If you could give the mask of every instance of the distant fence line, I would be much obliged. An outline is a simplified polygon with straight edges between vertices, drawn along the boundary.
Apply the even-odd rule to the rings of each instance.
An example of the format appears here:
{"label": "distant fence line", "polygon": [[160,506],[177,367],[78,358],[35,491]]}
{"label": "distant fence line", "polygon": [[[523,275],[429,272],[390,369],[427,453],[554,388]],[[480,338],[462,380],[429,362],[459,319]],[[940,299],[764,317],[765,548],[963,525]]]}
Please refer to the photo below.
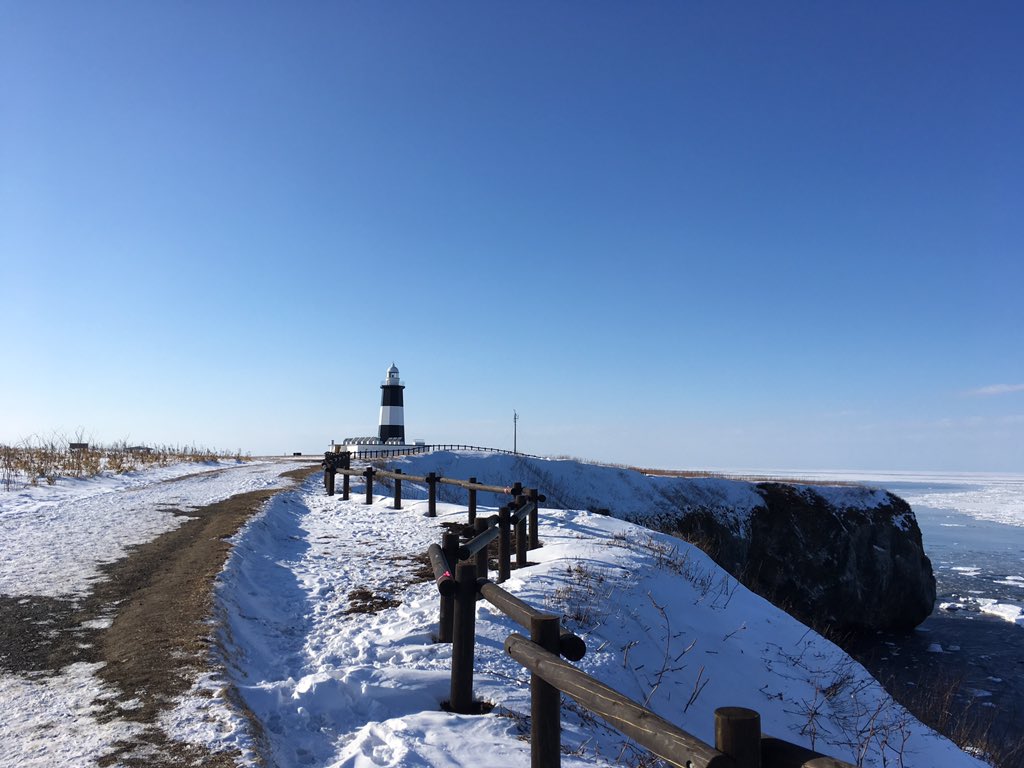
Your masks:
{"label": "distant fence line", "polygon": [[469,445],[441,444],[430,444],[411,446],[405,446],[401,448],[389,449],[383,443],[381,448],[370,450],[360,450],[350,453],[346,450],[347,446],[343,445],[335,446],[339,450],[327,452],[326,456],[338,456],[348,453],[357,460],[387,458],[421,454],[444,450],[468,450],[517,456],[536,459],[541,457],[516,451]]}
{"label": "distant fence line", "polygon": [[[505,653],[531,672],[531,768],[558,768],[561,764],[561,696],[562,692],[665,762],[679,768],[856,768],[801,746],[761,734],[759,713],[743,707],[720,707],[714,712],[715,746],[711,746],[564,660],[579,661],[586,653],[585,641],[561,625],[561,616],[540,611],[497,585],[511,577],[513,549],[516,569],[527,567],[527,551],[541,547],[538,532],[538,506],[546,496],[517,482],[510,486],[485,485],[472,478],[461,480],[442,477],[435,472],[420,476],[369,467],[353,470],[349,452],[326,452],[323,464],[326,494],[335,495],[335,475],[343,475],[342,499],[350,500],[350,477],[362,476],[365,483],[365,504],[373,504],[374,477],[391,478],[394,484],[393,508],[402,509],[402,481],[428,484],[428,517],[436,517],[436,486],[441,483],[467,489],[468,524],[460,533],[445,533],[440,544],[431,544],[427,551],[439,596],[438,643],[452,643],[452,662],[449,700],[441,705],[458,714],[480,714],[486,709],[473,698],[473,682],[477,600],[484,599],[516,623],[529,630],[529,637],[513,632],[504,642]],[[477,515],[476,494],[481,491],[507,496],[511,500],[486,519]],[[497,542],[497,582],[489,580],[488,551]],[[443,450],[476,449],[470,446],[436,446]],[[419,446],[396,455],[426,452]]]}

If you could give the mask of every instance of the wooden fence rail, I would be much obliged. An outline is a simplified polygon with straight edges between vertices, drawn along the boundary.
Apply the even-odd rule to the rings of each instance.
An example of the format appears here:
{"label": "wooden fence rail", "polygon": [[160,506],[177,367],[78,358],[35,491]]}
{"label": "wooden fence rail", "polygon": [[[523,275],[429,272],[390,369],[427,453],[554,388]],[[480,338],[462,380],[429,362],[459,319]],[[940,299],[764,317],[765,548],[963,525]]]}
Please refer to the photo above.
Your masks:
{"label": "wooden fence rail", "polygon": [[[505,641],[505,651],[514,659],[558,691],[563,692],[669,764],[681,768],[709,766],[731,768],[737,764],[700,740],[566,662],[535,640],[513,632]],[[557,765],[559,760],[557,755],[549,753],[541,763],[546,766]],[[545,717],[545,713],[537,711],[536,702],[532,701],[531,718],[535,720]]]}
{"label": "wooden fence rail", "polygon": [[[526,551],[540,546],[537,528],[538,506],[546,497],[517,483],[509,488],[441,477],[433,472],[421,477],[373,467],[351,469],[349,453],[325,454],[324,482],[328,495],[334,495],[335,474],[343,475],[343,499],[349,499],[350,476],[365,477],[367,505],[373,503],[373,479],[377,476],[394,480],[394,508],[401,509],[403,481],[428,484],[428,516],[436,516],[436,485],[443,483],[467,489],[471,535],[464,543],[458,533],[445,533],[441,544],[431,544],[427,552],[440,598],[438,642],[452,644],[452,664],[448,710],[468,715],[482,710],[473,697],[476,603],[483,598],[516,623],[530,631],[530,637],[512,632],[504,643],[506,653],[531,672],[531,768],[557,768],[561,765],[560,700],[562,692],[671,766],[682,768],[856,768],[849,764],[760,732],[760,715],[754,710],[736,707],[719,707],[715,712],[715,743],[713,747],[567,662],[582,660],[586,651],[585,641],[561,625],[561,618],[531,606],[488,579],[488,546],[498,540],[498,582],[509,579],[511,567],[511,530],[516,530],[516,568],[526,567]],[[512,496],[511,502],[484,519],[476,516],[476,493],[480,491]],[[455,450],[469,446],[447,446]]]}

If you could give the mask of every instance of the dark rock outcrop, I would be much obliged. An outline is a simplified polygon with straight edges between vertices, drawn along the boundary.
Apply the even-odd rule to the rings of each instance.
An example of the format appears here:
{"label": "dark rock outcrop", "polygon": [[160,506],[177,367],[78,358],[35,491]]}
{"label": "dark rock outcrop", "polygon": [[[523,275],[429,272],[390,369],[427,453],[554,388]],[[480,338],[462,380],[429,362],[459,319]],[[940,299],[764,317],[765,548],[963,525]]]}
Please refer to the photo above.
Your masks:
{"label": "dark rock outcrop", "polygon": [[907,502],[888,492],[874,492],[873,503],[865,503],[846,493],[852,503],[844,505],[844,493],[827,494],[812,487],[778,483],[759,483],[755,487],[765,504],[752,509],[746,530],[738,531],[711,510],[686,510],[677,520],[677,533],[697,544],[744,584],[811,626],[850,630],[878,629],[907,630],[917,626],[932,612],[936,591],[934,573],[923,549],[921,531]]}

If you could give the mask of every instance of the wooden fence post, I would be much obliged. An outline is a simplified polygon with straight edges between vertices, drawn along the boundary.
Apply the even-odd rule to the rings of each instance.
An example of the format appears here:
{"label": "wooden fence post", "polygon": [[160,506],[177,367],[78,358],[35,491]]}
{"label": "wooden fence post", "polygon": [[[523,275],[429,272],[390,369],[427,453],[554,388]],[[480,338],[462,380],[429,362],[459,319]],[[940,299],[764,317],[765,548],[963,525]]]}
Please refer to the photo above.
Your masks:
{"label": "wooden fence post", "polygon": [[[470,525],[474,524],[476,519],[477,505],[477,492],[475,488],[470,488],[468,491],[468,521]],[[468,482],[472,484],[476,484],[478,480],[474,477],[470,477]]]}
{"label": "wooden fence post", "polygon": [[534,504],[534,508],[529,514],[529,549],[539,549],[538,516],[539,494],[537,489],[528,489],[527,494],[530,499]]}
{"label": "wooden fence post", "polygon": [[[453,635],[453,621],[455,606],[455,596],[440,596],[438,643],[451,643]],[[458,551],[460,544],[460,538],[458,533],[445,533],[443,537],[442,549],[451,568],[458,560]]]}
{"label": "wooden fence post", "polygon": [[497,582],[502,583],[510,578],[511,544],[511,513],[508,506],[504,506],[498,509],[499,522],[498,555],[498,573]]}
{"label": "wooden fence post", "polygon": [[[520,519],[516,525],[516,568],[524,568],[527,564],[527,524],[525,519]],[[521,509],[524,504],[527,503],[527,496],[519,495],[516,500],[516,508]]]}
{"label": "wooden fence post", "polygon": [[435,472],[431,472],[426,477],[428,485],[428,506],[427,517],[436,517],[436,496],[437,476]]}
{"label": "wooden fence post", "polygon": [[[558,768],[560,764],[560,691],[536,674],[531,674],[531,768]],[[553,654],[559,654],[560,619],[556,616],[531,616],[530,621],[531,640]]]}
{"label": "wooden fence post", "polygon": [[375,471],[372,467],[368,467],[364,472],[366,489],[366,494],[365,503],[369,505],[373,503],[373,478]]}
{"label": "wooden fence post", "polygon": [[345,473],[343,475],[342,496],[343,500],[350,500],[350,478],[349,474]]}
{"label": "wooden fence post", "polygon": [[333,496],[335,492],[335,471],[333,467],[329,467],[324,469],[324,482],[326,490],[328,496]]}
{"label": "wooden fence post", "polygon": [[[488,546],[484,546],[475,556],[475,563],[478,575],[482,578],[487,578],[488,572]],[[474,524],[474,531],[477,536],[488,529],[487,523],[484,519],[478,518]]]}
{"label": "wooden fence post", "polygon": [[450,697],[449,706],[452,712],[469,715],[473,710],[473,674],[477,585],[477,568],[472,562],[458,564],[456,571],[457,588],[455,599]]}
{"label": "wooden fence post", "polygon": [[723,707],[715,709],[715,749],[733,758],[738,768],[761,768],[761,733],[759,713],[750,709],[739,707]]}
{"label": "wooden fence post", "polygon": [[[394,480],[394,509],[398,510],[402,508],[402,482],[400,477],[396,477]],[[395,469],[395,474],[402,475],[402,469]]]}

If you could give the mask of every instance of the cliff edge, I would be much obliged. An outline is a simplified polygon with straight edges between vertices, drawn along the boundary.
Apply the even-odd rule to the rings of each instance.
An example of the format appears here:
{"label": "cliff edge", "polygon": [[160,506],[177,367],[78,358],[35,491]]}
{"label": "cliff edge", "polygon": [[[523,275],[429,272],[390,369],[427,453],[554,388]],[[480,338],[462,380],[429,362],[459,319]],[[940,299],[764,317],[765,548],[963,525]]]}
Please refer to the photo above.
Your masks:
{"label": "cliff edge", "polygon": [[753,486],[764,503],[751,509],[744,530],[737,530],[710,509],[682,510],[676,521],[676,532],[701,546],[724,568],[750,588],[814,627],[827,625],[843,630],[885,629],[909,631],[932,613],[936,592],[933,568],[924,552],[920,528],[908,504],[891,493],[860,488],[821,488],[772,482]]}

